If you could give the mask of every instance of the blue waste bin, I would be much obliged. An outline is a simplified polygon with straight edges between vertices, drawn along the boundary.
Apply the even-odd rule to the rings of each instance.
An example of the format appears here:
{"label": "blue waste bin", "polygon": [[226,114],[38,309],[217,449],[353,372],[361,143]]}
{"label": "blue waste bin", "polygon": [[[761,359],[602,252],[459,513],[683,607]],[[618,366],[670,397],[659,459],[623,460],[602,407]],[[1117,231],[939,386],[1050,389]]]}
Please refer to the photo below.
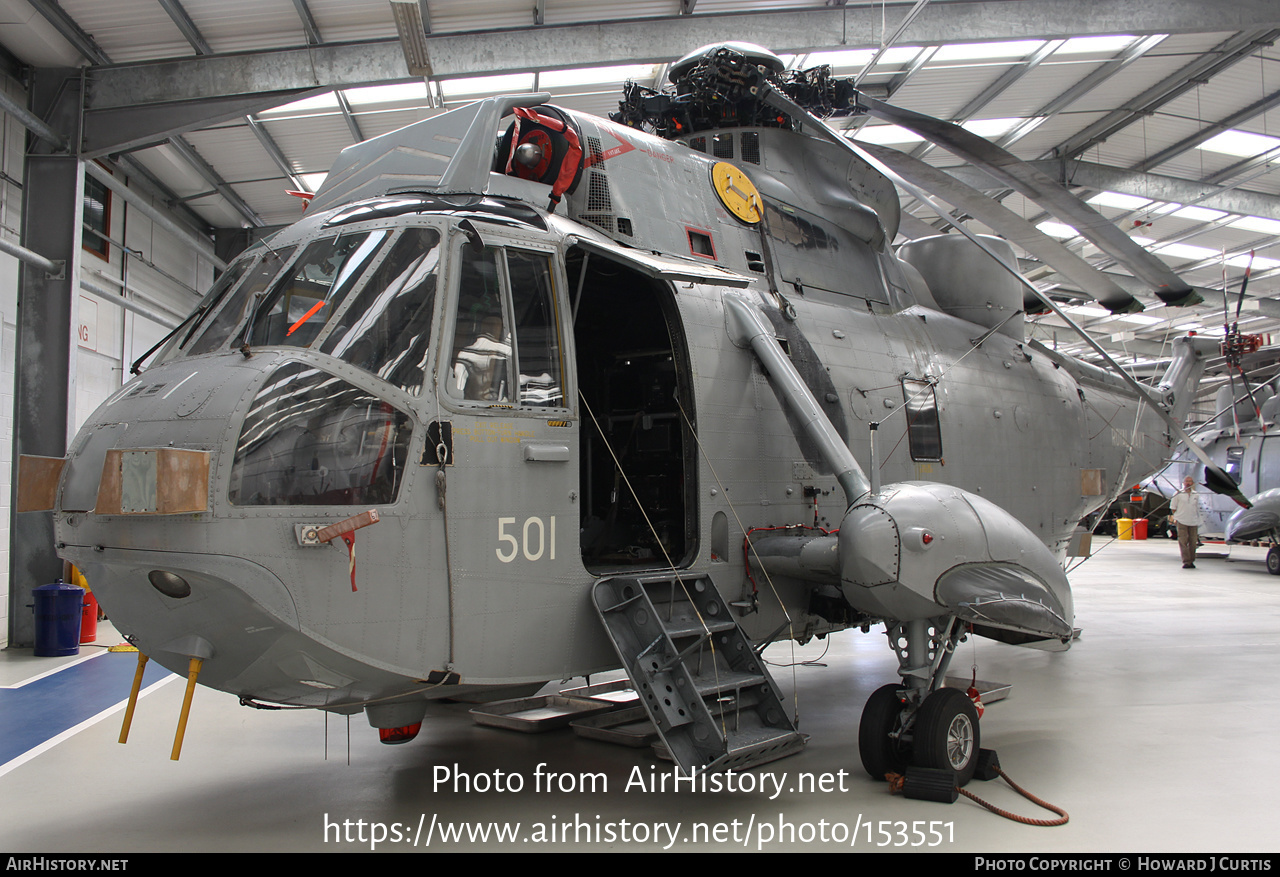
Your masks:
{"label": "blue waste bin", "polygon": [[79,645],[84,589],[77,586],[66,584],[60,581],[33,588],[35,623],[35,656],[51,657],[79,654]]}

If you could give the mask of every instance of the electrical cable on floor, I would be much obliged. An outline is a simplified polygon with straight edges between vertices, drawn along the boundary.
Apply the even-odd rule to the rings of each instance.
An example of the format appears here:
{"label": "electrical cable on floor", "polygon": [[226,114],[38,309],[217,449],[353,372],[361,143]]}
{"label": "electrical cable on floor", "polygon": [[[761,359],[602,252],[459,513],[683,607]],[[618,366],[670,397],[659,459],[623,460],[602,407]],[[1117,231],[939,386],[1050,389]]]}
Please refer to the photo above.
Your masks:
{"label": "electrical cable on floor", "polygon": [[1052,827],[1066,824],[1069,820],[1069,816],[1063,809],[1042,800],[1026,791],[1013,782],[1004,771],[998,767],[993,768],[1007,784],[1026,799],[1045,809],[1058,814],[1060,818],[1053,820],[1034,819],[1009,812],[995,806],[985,801],[963,788],[958,789],[959,793],[972,800],[990,811],[1006,818],[1023,824],[1046,827]]}

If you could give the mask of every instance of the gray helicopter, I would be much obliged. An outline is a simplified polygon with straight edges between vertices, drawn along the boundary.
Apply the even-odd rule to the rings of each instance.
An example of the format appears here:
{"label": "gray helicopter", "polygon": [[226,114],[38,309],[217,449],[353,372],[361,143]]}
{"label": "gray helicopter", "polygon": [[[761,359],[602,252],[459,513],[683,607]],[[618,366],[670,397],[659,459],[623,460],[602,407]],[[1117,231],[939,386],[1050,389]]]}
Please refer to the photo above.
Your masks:
{"label": "gray helicopter", "polygon": [[[552,681],[624,667],[677,762],[686,770],[742,768],[798,751],[802,744],[758,653],[777,638],[803,640],[883,623],[901,678],[873,693],[862,714],[858,748],[872,777],[913,764],[973,775],[981,742],[971,698],[941,684],[955,645],[969,635],[1062,650],[1073,641],[1074,603],[1061,562],[1077,523],[1169,453],[1203,365],[1203,346],[1184,338],[1158,388],[1068,358],[1023,337],[1025,311],[1057,307],[1018,276],[1012,247],[1000,238],[948,233],[891,248],[901,221],[898,189],[947,198],[1072,276],[1116,312],[1141,306],[1058,245],[900,155],[854,147],[823,119],[866,112],[907,125],[1077,216],[1084,206],[962,129],[874,102],[824,69],[789,73],[774,54],[755,46],[722,43],[683,58],[662,93],[631,87],[612,121],[547,106],[544,94],[488,98],[344,150],[302,220],[241,254],[140,375],[100,406],[69,447],[55,496],[57,550],[83,570],[112,620],[149,658],[253,705],[284,704],[365,716],[389,743],[411,738],[436,698],[520,696]],[[1099,218],[1081,223],[1173,304],[1195,295],[1163,266]]]}

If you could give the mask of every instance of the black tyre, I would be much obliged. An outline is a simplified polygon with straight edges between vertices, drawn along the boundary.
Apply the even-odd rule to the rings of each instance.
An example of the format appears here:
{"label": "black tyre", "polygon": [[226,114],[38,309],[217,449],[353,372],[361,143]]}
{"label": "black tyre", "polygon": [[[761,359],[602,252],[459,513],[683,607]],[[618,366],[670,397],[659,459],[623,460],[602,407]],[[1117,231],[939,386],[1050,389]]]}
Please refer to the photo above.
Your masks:
{"label": "black tyre", "polygon": [[1273,545],[1269,550],[1266,556],[1266,563],[1267,571],[1273,575],[1280,575],[1280,546]]}
{"label": "black tyre", "polygon": [[956,772],[956,785],[962,787],[972,778],[976,769],[980,747],[979,721],[976,709],[967,695],[957,689],[941,688],[926,698],[916,716],[912,745],[915,765],[929,768],[950,768]]}
{"label": "black tyre", "polygon": [[899,693],[904,687],[898,683],[883,686],[874,692],[864,706],[859,727],[859,749],[862,762],[869,775],[876,780],[883,780],[887,773],[904,773],[907,766],[911,763],[910,748],[889,735],[897,729],[903,706]]}

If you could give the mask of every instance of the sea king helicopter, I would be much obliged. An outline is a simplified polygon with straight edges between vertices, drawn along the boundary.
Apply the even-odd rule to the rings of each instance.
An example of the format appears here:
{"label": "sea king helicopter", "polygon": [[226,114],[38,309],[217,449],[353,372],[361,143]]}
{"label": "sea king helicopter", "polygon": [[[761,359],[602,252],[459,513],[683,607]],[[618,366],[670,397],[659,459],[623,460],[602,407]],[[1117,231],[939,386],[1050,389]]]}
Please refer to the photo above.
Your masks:
{"label": "sea king helicopter", "polygon": [[972,775],[980,747],[978,714],[969,696],[941,684],[955,645],[969,635],[1060,650],[1073,641],[1073,599],[1061,562],[1076,524],[1186,435],[1179,429],[1206,351],[1185,338],[1158,388],[1069,358],[1024,337],[1024,312],[1058,307],[1020,279],[1009,243],[963,231],[892,246],[901,221],[898,187],[929,200],[942,193],[1121,312],[1141,305],[1051,240],[902,155],[850,144],[823,119],[865,113],[906,125],[1067,211],[1170,303],[1192,300],[1195,292],[1059,187],[963,129],[876,102],[822,68],[795,73],[762,47],[721,43],[677,62],[663,92],[630,86],[612,121],[549,106],[543,93],[489,98],[345,149],[300,221],[243,252],[143,370],[93,413],[68,450],[55,497],[56,550],[83,571],[112,620],[149,658],[253,706],[284,705],[364,715],[388,742],[413,736],[433,699],[522,696],[547,683],[623,667],[683,770],[742,768],[797,751],[803,744],[759,654],[767,643],[884,625],[901,677],[872,694],[860,719],[859,754],[872,777],[913,764]]}

